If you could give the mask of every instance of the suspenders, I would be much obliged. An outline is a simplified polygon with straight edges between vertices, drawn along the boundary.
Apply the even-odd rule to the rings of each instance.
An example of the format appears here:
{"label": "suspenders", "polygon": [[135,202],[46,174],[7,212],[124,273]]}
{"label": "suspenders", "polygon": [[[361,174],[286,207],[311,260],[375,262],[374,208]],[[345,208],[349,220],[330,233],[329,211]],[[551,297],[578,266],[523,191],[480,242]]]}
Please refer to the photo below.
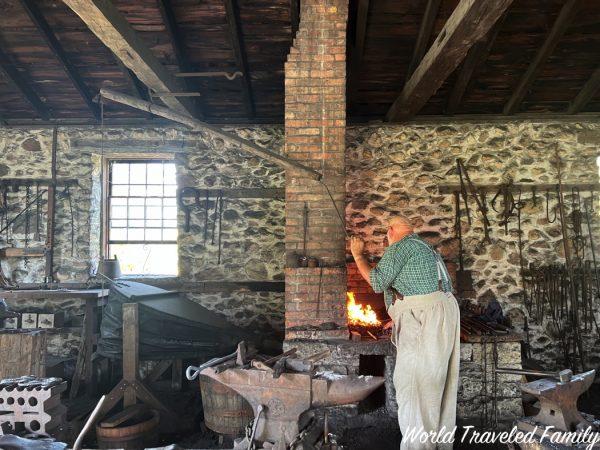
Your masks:
{"label": "suspenders", "polygon": [[437,252],[430,246],[424,242],[418,239],[413,239],[414,241],[419,243],[427,247],[434,255],[436,259],[436,263],[438,276],[438,289],[443,292],[443,281],[449,284],[449,276],[440,254]]}

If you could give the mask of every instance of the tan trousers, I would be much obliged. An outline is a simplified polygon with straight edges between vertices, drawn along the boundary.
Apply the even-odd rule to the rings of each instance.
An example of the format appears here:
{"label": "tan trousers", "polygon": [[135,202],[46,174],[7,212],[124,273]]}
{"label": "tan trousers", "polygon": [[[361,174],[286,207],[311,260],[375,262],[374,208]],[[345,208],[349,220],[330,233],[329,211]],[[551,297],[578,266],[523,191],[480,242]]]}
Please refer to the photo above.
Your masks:
{"label": "tan trousers", "polygon": [[422,443],[418,433],[412,441],[409,433],[421,430],[426,433],[441,431],[451,432],[455,426],[460,352],[460,315],[457,301],[451,293],[436,292],[428,295],[409,296],[395,302],[387,311],[393,320],[392,342],[397,346],[397,356],[393,379],[395,387],[398,406],[398,419],[402,435],[401,450],[414,450],[444,448],[452,448],[452,445],[437,444],[429,439]]}

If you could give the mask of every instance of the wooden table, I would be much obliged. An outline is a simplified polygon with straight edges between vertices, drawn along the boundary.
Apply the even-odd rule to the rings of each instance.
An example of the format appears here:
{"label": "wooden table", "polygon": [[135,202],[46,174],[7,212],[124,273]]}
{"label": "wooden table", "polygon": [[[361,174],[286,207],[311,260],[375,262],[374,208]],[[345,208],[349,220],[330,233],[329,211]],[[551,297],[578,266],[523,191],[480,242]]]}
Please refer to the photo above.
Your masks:
{"label": "wooden table", "polygon": [[69,299],[78,300],[83,300],[85,304],[81,343],[79,349],[75,371],[71,386],[70,397],[73,398],[78,392],[81,379],[83,378],[86,387],[92,394],[96,384],[93,382],[94,374],[92,367],[92,359],[94,351],[94,347],[97,343],[99,332],[97,313],[107,303],[108,289],[57,289],[53,290],[47,289],[33,289],[31,290],[0,290],[0,297],[9,300],[65,300]]}

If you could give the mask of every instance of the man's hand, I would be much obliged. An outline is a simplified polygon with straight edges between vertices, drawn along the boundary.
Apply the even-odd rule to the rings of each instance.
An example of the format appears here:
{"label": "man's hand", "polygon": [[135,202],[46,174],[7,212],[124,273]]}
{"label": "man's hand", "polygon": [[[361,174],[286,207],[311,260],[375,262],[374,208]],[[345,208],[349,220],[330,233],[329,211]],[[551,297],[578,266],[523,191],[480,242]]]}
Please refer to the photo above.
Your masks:
{"label": "man's hand", "polygon": [[365,245],[364,241],[359,237],[357,236],[353,236],[351,237],[350,246],[351,252],[354,258],[356,259],[363,255]]}

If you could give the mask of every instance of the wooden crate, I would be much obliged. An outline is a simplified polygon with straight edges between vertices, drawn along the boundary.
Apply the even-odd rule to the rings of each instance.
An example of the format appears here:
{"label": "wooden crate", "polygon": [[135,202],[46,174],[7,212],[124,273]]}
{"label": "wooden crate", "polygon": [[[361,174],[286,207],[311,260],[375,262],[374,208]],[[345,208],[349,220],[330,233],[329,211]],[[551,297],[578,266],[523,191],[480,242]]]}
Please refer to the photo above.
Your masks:
{"label": "wooden crate", "polygon": [[3,330],[0,333],[0,379],[12,377],[17,377],[25,375],[32,375],[41,377],[45,377],[46,339],[46,335],[44,331]]}

